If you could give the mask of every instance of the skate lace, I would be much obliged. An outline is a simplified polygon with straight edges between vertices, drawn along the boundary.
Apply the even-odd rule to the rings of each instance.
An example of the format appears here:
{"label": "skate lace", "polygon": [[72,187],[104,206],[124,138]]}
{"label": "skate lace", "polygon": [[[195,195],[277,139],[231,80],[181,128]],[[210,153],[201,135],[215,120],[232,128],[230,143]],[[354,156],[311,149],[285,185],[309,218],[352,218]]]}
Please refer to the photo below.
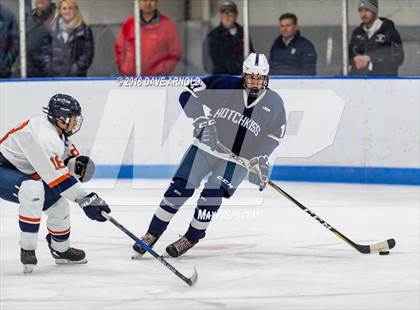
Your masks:
{"label": "skate lace", "polygon": [[149,233],[147,233],[141,240],[147,244],[150,245],[158,238],[153,235]]}
{"label": "skate lace", "polygon": [[68,255],[75,255],[79,254],[79,252],[80,250],[70,247],[65,253]]}
{"label": "skate lace", "polygon": [[175,246],[178,250],[180,252],[186,250],[187,250],[193,246],[194,244],[189,241],[186,237],[182,237],[177,243]]}
{"label": "skate lace", "polygon": [[35,250],[22,250],[22,254],[24,257],[28,257],[35,256]]}

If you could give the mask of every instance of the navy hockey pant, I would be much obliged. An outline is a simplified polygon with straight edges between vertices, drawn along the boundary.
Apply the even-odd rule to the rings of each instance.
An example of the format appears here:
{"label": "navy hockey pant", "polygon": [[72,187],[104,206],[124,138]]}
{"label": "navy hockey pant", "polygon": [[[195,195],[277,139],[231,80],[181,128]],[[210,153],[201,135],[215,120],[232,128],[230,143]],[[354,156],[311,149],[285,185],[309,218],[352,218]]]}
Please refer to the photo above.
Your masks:
{"label": "navy hockey pant", "polygon": [[177,171],[173,177],[172,181],[152,219],[148,231],[153,234],[160,235],[165,231],[170,221],[179,209],[194,193],[195,189],[199,187],[203,178],[208,177],[197,203],[193,218],[185,235],[189,240],[197,242],[200,239],[204,238],[206,230],[221,204],[223,198],[228,198],[232,196],[239,185],[247,174],[247,170],[241,166],[229,161],[224,160],[202,150],[195,146],[191,146],[187,151],[179,166]]}

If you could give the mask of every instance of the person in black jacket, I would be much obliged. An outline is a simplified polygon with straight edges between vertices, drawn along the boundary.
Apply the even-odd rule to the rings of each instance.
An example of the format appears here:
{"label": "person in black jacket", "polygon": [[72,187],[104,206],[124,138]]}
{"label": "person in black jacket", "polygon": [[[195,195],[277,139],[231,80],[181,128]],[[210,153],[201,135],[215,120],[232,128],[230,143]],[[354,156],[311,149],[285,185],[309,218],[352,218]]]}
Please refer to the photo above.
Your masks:
{"label": "person in black jacket", "polygon": [[53,21],[56,10],[56,5],[50,0],[34,0],[35,8],[27,15],[26,35],[27,69],[27,77],[42,77],[47,76],[42,64],[42,45],[48,38],[48,28]]}
{"label": "person in black jacket", "polygon": [[361,0],[359,3],[359,14],[362,20],[362,24],[353,31],[349,47],[350,67],[349,75],[386,76],[397,76],[399,66],[403,63],[404,57],[404,52],[401,38],[392,21],[386,18],[378,18],[378,0]]}
{"label": "person in black jacket", "polygon": [[58,13],[53,23],[50,27],[50,31],[47,44],[43,44],[43,63],[48,76],[86,76],[88,70],[92,63],[94,55],[94,43],[91,29],[85,24],[81,15],[79,7],[75,0],[60,0],[58,4]]}
{"label": "person in black jacket", "polygon": [[[223,1],[220,6],[220,25],[207,34],[203,44],[203,63],[205,71],[210,74],[222,74],[241,75],[244,56],[243,27],[237,23],[238,13],[236,4],[232,1]],[[254,51],[251,41],[250,43],[250,52]]]}
{"label": "person in black jacket", "polygon": [[307,39],[300,35],[300,31],[298,29],[298,21],[296,15],[292,13],[287,13],[280,16],[280,31],[281,35],[275,40],[271,48],[269,61],[271,74],[276,75],[316,75],[316,69],[317,55],[313,44]]}
{"label": "person in black jacket", "polygon": [[5,7],[0,3],[0,78],[7,78],[11,76],[11,68],[16,59],[18,55],[19,49],[19,37],[18,26],[16,21],[11,11]]}

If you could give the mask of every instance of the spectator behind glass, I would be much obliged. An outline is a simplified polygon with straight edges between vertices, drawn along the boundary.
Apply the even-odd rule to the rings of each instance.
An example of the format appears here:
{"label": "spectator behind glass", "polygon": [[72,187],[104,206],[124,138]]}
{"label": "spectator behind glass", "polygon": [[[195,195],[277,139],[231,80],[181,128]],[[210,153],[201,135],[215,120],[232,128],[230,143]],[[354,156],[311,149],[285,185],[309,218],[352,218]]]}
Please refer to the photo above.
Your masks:
{"label": "spectator behind glass", "polygon": [[359,2],[358,9],[362,24],[353,31],[349,47],[350,67],[350,75],[387,76],[397,76],[399,66],[403,63],[404,57],[403,45],[399,34],[392,21],[386,18],[378,18],[378,0],[363,0]]}
{"label": "spectator behind glass", "polygon": [[59,0],[56,17],[50,27],[48,40],[47,44],[43,44],[43,62],[48,76],[86,76],[89,67],[91,66],[94,54],[94,45],[92,31],[84,22],[78,5],[75,0]]}
{"label": "spectator behind glass", "polygon": [[48,27],[52,24],[56,10],[56,5],[50,0],[34,0],[34,9],[28,14],[26,28],[27,74],[28,77],[42,77],[46,76],[46,73],[42,63],[42,44],[48,40]]}
{"label": "spectator behind glass", "polygon": [[274,75],[316,75],[317,54],[313,45],[309,40],[300,35],[300,32],[298,28],[298,21],[296,15],[291,13],[287,13],[280,16],[279,20],[280,24],[280,35],[273,43],[271,48],[269,61],[270,67],[270,73]]}
{"label": "spectator behind glass", "polygon": [[[174,70],[180,58],[180,44],[175,24],[167,17],[161,14],[158,9],[158,0],[140,0],[141,36],[141,75],[146,76],[161,76],[170,75]],[[135,57],[135,32],[134,25],[135,23],[134,16],[130,16],[123,24],[121,28],[115,44],[115,52],[116,62],[121,74],[128,76],[132,76],[136,75]]]}
{"label": "spectator behind glass", "polygon": [[[210,74],[224,74],[241,75],[244,56],[243,27],[237,23],[238,13],[236,4],[232,1],[223,1],[220,6],[219,10],[220,14],[220,25],[208,33],[203,44],[203,65],[206,72]],[[251,41],[250,43],[250,52],[254,52]]]}
{"label": "spectator behind glass", "polygon": [[7,78],[11,76],[11,68],[16,59],[18,55],[19,49],[19,37],[18,26],[16,21],[11,11],[5,7],[0,3],[0,78]]}

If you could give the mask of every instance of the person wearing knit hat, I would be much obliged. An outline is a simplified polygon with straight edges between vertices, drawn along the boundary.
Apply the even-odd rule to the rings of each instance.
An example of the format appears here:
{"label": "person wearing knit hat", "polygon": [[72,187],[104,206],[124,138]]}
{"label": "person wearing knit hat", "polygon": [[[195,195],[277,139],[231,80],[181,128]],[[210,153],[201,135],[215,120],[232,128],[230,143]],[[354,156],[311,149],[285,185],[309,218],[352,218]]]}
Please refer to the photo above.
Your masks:
{"label": "person wearing knit hat", "polygon": [[361,0],[359,1],[359,5],[358,8],[360,12],[362,9],[366,9],[370,11],[376,15],[378,15],[378,0]]}
{"label": "person wearing knit hat", "polygon": [[349,46],[350,68],[350,75],[358,75],[363,76],[367,75],[384,76],[394,76],[398,75],[398,68],[403,63],[404,57],[403,47],[401,38],[392,21],[386,18],[378,17],[379,5],[377,0],[360,0],[358,7],[359,15],[363,23],[353,31],[351,41]]}
{"label": "person wearing knit hat", "polygon": [[[371,34],[373,34],[372,31],[379,26],[380,22],[380,19],[376,16],[378,16],[378,1],[376,0],[361,0],[359,3],[358,9],[360,17],[363,23],[365,28],[370,29],[371,29]],[[371,27],[375,22],[377,23],[376,27]]]}

